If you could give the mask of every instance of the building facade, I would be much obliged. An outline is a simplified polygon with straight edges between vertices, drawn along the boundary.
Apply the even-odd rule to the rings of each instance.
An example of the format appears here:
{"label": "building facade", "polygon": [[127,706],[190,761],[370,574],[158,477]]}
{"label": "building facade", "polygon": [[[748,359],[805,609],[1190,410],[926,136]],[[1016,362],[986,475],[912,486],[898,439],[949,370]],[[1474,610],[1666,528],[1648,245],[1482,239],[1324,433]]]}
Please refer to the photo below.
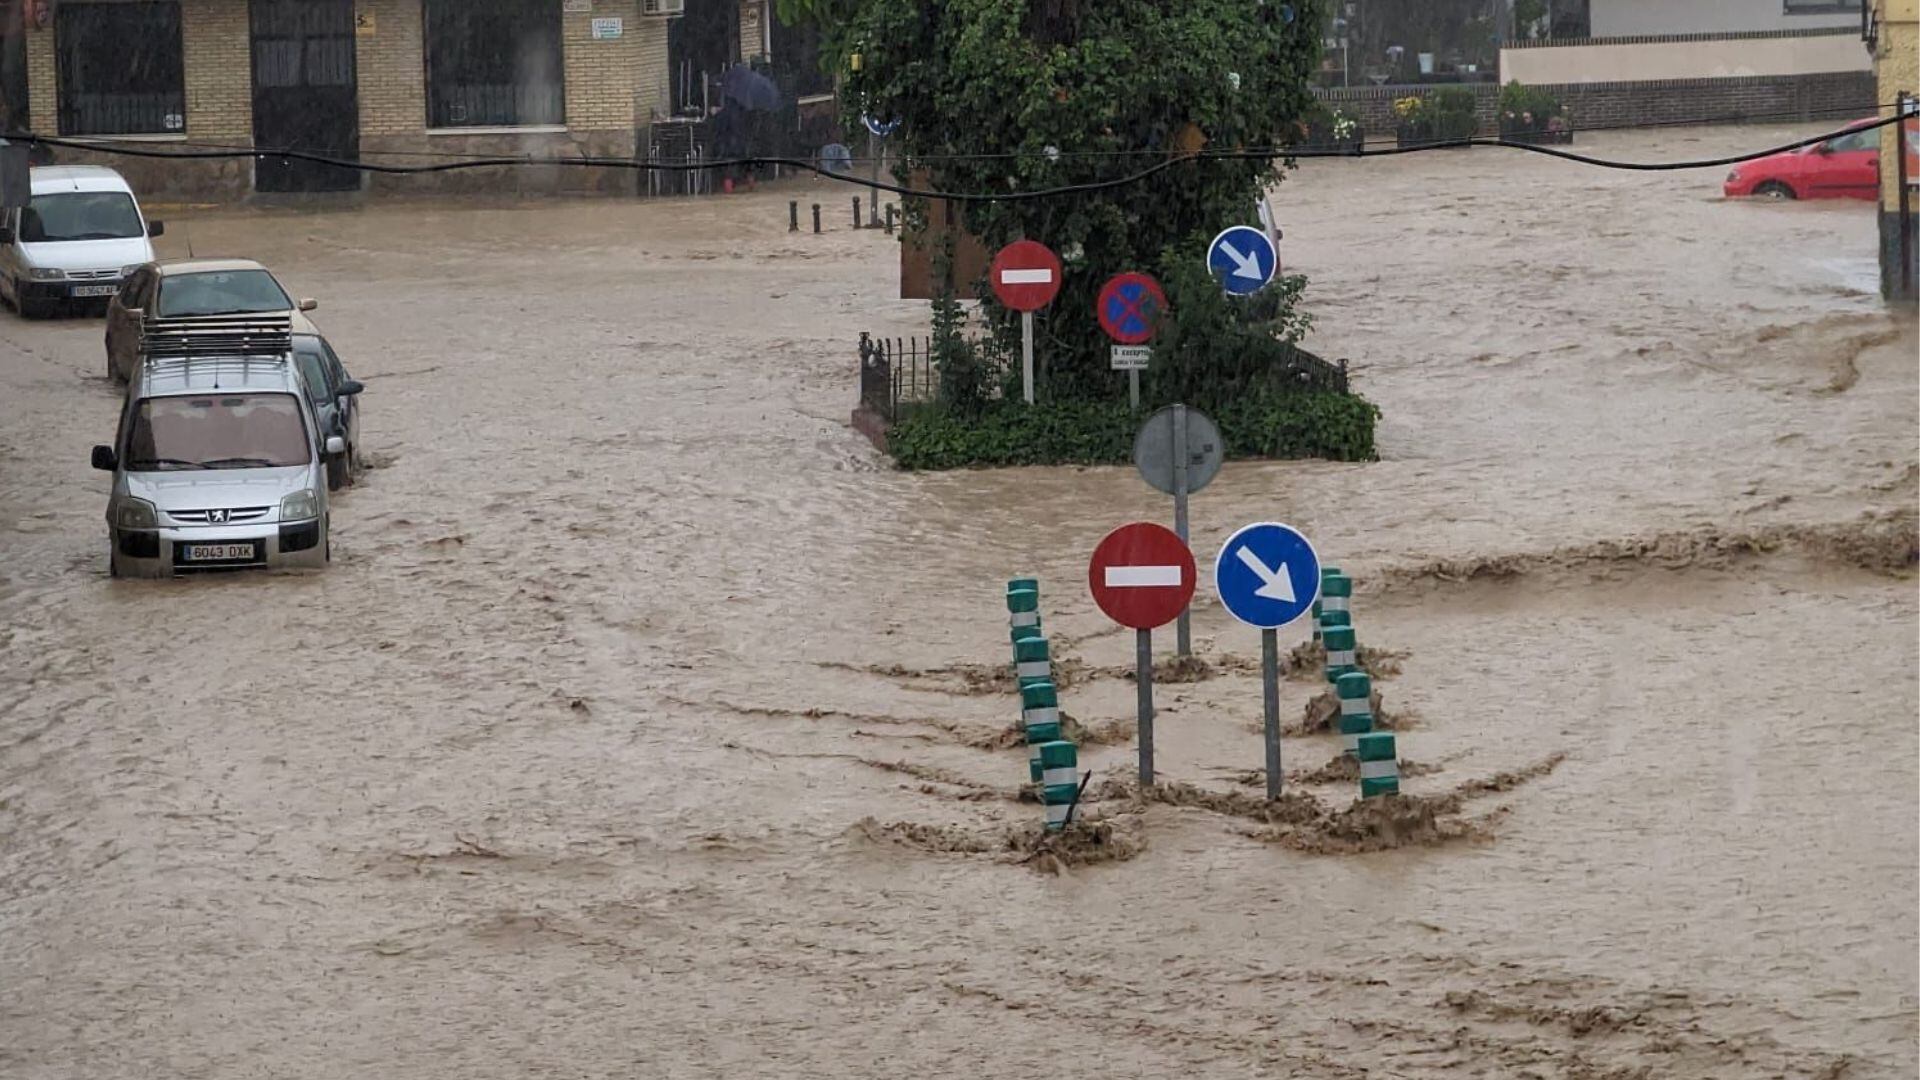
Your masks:
{"label": "building facade", "polygon": [[[1920,120],[1905,121],[1906,138],[1899,138],[1891,128],[1882,130],[1879,227],[1882,294],[1890,301],[1911,306],[1920,296],[1920,232],[1914,224],[1920,206]],[[1880,103],[1893,103],[1904,95],[1910,102],[1920,97],[1920,0],[1875,0],[1869,30]]]}
{"label": "building facade", "polygon": [[1863,0],[1590,0],[1590,34],[1594,38],[1799,31],[1859,27]]}
{"label": "building facade", "polygon": [[155,151],[240,147],[262,151],[251,158],[194,161],[143,159],[64,148],[54,151],[61,161],[99,160],[119,168],[144,192],[191,198],[230,198],[255,194],[372,190],[573,192],[645,190],[641,176],[632,170],[555,167],[468,170],[409,176],[370,173],[273,153],[279,149],[382,165],[440,164],[473,157],[647,159],[651,153],[683,157],[704,140],[704,121],[722,105],[724,71],[742,60],[769,70],[776,45],[800,42],[775,23],[766,0],[4,0],[9,52],[18,70],[0,88],[9,127],[70,139],[110,141]]}

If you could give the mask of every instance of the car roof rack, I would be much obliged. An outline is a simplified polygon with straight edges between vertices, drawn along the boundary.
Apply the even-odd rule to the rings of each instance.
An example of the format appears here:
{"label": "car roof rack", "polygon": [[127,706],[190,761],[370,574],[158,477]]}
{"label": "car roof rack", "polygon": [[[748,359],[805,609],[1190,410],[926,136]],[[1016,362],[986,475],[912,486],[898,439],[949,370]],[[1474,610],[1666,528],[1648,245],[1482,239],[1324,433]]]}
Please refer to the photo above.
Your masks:
{"label": "car roof rack", "polygon": [[141,353],[147,359],[172,358],[258,357],[284,355],[292,351],[292,322],[290,315],[237,315],[156,317],[144,320]]}

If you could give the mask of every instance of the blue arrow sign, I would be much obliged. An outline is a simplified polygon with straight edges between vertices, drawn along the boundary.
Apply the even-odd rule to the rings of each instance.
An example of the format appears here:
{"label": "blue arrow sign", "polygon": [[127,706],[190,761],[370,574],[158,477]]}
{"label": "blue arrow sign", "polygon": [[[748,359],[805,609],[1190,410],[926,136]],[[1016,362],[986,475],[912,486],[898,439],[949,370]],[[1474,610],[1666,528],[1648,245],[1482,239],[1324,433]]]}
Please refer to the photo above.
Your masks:
{"label": "blue arrow sign", "polygon": [[1278,268],[1278,254],[1273,242],[1264,231],[1248,226],[1235,226],[1222,231],[1210,244],[1207,255],[1207,266],[1229,294],[1246,295],[1257,291],[1272,280]]}
{"label": "blue arrow sign", "polygon": [[899,125],[899,119],[883,122],[870,115],[863,115],[862,119],[866,128],[876,137],[883,138],[890,136]]}
{"label": "blue arrow sign", "polygon": [[1298,531],[1285,524],[1268,522],[1246,525],[1227,538],[1214,567],[1215,590],[1229,613],[1242,622],[1264,629],[1280,628],[1307,613],[1318,596],[1321,570],[1318,556],[1310,542]]}

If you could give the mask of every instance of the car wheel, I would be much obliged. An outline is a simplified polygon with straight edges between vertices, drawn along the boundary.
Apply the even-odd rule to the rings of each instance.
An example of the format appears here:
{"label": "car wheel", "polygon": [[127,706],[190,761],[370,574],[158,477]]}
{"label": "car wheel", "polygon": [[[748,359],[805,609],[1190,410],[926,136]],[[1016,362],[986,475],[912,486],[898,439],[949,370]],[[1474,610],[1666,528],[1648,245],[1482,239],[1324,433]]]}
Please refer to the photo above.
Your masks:
{"label": "car wheel", "polygon": [[342,453],[328,458],[326,462],[327,487],[329,491],[337,491],[349,484],[349,462],[347,453]]}
{"label": "car wheel", "polygon": [[1758,186],[1755,190],[1756,196],[1777,201],[1794,200],[1796,196],[1792,188],[1783,183],[1775,181],[1769,181]]}
{"label": "car wheel", "polygon": [[36,319],[45,317],[49,309],[41,303],[27,299],[21,290],[20,280],[14,279],[13,284],[15,299],[15,310],[22,319]]}
{"label": "car wheel", "polygon": [[109,537],[109,577],[116,580],[122,576],[113,539]]}

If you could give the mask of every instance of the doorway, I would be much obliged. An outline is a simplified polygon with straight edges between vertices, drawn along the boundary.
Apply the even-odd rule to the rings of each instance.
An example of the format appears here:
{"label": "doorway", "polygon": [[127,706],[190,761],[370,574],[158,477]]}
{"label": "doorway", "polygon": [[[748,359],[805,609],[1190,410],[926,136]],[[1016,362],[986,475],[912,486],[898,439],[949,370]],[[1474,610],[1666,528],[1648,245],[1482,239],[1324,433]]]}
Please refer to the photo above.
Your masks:
{"label": "doorway", "polygon": [[717,84],[724,72],[738,57],[737,5],[733,3],[705,2],[688,4],[686,14],[670,21],[668,32],[668,52],[671,77],[671,107],[674,116],[702,116],[721,104],[721,92]]}
{"label": "doorway", "polygon": [[[359,144],[354,0],[250,0],[254,143],[263,150],[286,149],[346,160],[358,158]],[[358,170],[264,152],[255,158],[255,190],[262,192],[316,192],[358,190],[362,181]]]}

